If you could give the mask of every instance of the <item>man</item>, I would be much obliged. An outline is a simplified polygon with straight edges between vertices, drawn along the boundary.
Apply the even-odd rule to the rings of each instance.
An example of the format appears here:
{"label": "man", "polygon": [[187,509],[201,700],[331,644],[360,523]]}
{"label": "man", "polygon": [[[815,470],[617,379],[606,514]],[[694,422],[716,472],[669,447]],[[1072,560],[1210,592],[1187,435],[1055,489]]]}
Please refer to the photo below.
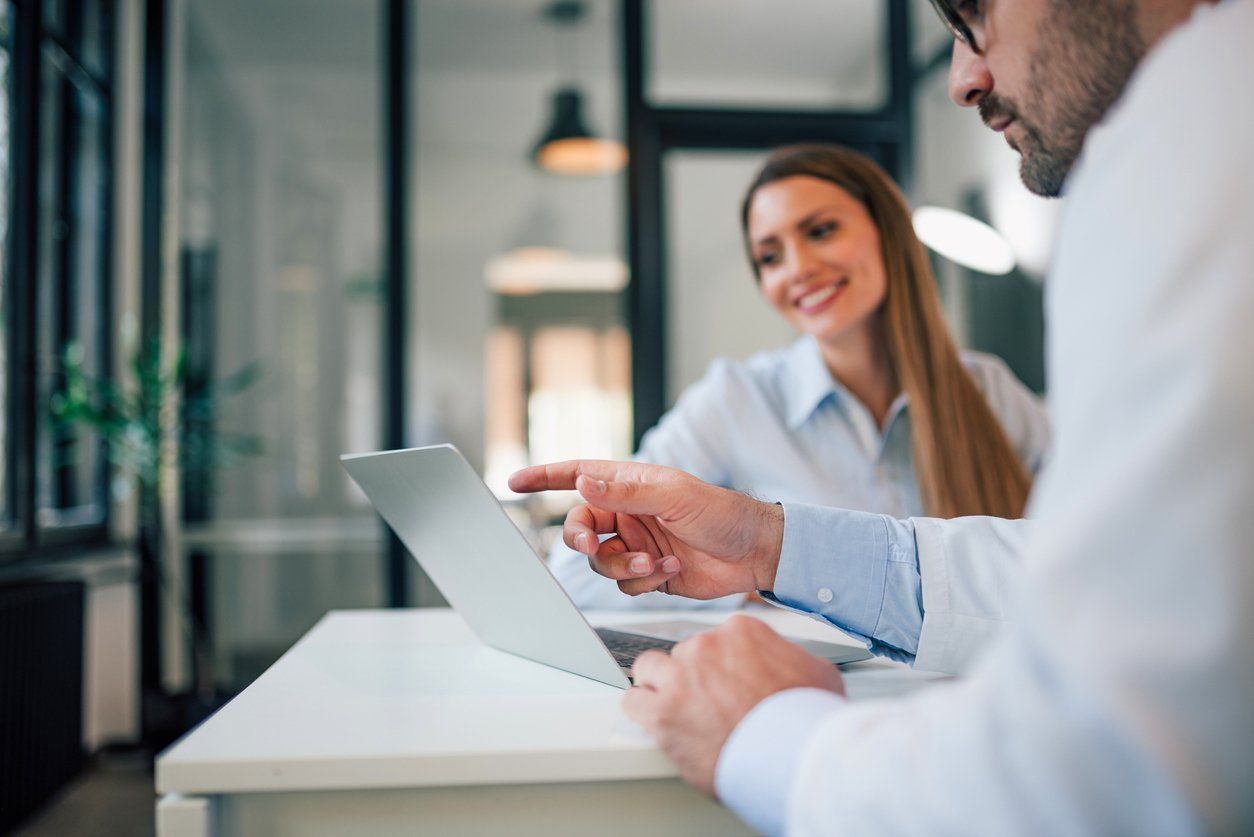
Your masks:
{"label": "man", "polygon": [[[1023,181],[1036,193],[1070,195],[1047,292],[1052,411],[1057,433],[1053,459],[1036,485],[1021,570],[990,577],[1002,589],[964,590],[968,576],[984,580],[1002,530],[980,519],[900,522],[850,512],[764,504],[667,469],[631,463],[572,462],[526,469],[511,481],[518,490],[577,487],[587,503],[569,516],[564,537],[627,593],[655,589],[704,597],[755,589],[842,622],[904,657],[961,658],[984,638],[963,621],[996,621],[1013,600],[1012,616],[966,677],[896,702],[845,703],[838,673],[790,647],[758,622],[741,616],[664,654],[641,656],[623,709],[653,734],[688,779],[767,833],[1162,834],[1254,832],[1254,402],[1254,113],[1248,88],[1254,76],[1254,0],[976,0],[954,4],[933,0],[958,36],[951,69],[951,96],[974,108],[1021,153]],[[922,595],[910,598],[913,573]]]}

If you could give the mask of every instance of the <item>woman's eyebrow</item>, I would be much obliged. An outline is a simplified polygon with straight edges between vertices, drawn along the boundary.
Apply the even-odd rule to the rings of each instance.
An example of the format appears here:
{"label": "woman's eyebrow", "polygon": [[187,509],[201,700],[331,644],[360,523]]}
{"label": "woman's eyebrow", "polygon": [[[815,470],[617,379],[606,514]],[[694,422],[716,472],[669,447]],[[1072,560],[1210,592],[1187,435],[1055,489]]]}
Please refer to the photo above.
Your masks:
{"label": "woman's eyebrow", "polygon": [[[796,222],[794,226],[797,229],[803,229],[812,224],[819,218],[827,214],[835,214],[838,209],[834,206],[825,206],[817,209],[807,215]],[[779,238],[777,234],[771,233],[752,242],[754,247],[759,247],[778,242]]]}
{"label": "woman's eyebrow", "polygon": [[800,220],[796,224],[796,228],[801,229],[806,227],[812,224],[822,216],[836,213],[836,207],[832,206],[826,206],[817,209]]}

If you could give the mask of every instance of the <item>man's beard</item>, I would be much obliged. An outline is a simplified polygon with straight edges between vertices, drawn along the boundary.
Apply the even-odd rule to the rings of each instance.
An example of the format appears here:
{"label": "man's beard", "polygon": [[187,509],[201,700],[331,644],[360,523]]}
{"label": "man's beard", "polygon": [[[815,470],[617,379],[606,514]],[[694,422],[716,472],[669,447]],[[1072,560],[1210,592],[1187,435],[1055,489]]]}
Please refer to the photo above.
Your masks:
{"label": "man's beard", "polygon": [[[1001,115],[1014,116],[1020,127],[1021,178],[1028,190],[1045,197],[1057,197],[1080,154],[1089,130],[1102,119],[1111,105],[1117,100],[1146,50],[1136,22],[1135,4],[1129,0],[1051,0],[1039,43],[1030,56],[1028,84],[1021,107],[993,93],[980,103],[980,114],[987,122]],[[1024,109],[1031,115],[1025,120],[1022,115]]]}

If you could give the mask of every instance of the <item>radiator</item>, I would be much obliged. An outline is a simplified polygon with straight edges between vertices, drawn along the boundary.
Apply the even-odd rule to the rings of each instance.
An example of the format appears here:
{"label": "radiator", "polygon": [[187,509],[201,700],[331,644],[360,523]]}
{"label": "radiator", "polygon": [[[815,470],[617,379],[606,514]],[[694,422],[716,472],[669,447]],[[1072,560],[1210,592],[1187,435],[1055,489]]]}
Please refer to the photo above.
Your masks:
{"label": "radiator", "polygon": [[84,760],[82,741],[84,618],[84,585],[80,582],[47,582],[0,587],[0,834],[5,833],[43,803],[83,768]]}

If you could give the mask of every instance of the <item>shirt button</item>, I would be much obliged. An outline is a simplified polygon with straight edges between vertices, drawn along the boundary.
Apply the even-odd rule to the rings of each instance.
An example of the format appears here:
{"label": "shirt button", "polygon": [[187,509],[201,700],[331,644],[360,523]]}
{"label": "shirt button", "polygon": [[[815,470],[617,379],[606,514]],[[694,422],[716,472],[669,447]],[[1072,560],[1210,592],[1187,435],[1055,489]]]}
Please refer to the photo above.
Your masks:
{"label": "shirt button", "polygon": [[819,601],[825,604],[831,602],[833,598],[833,592],[828,588],[822,588],[817,591],[817,597]]}

